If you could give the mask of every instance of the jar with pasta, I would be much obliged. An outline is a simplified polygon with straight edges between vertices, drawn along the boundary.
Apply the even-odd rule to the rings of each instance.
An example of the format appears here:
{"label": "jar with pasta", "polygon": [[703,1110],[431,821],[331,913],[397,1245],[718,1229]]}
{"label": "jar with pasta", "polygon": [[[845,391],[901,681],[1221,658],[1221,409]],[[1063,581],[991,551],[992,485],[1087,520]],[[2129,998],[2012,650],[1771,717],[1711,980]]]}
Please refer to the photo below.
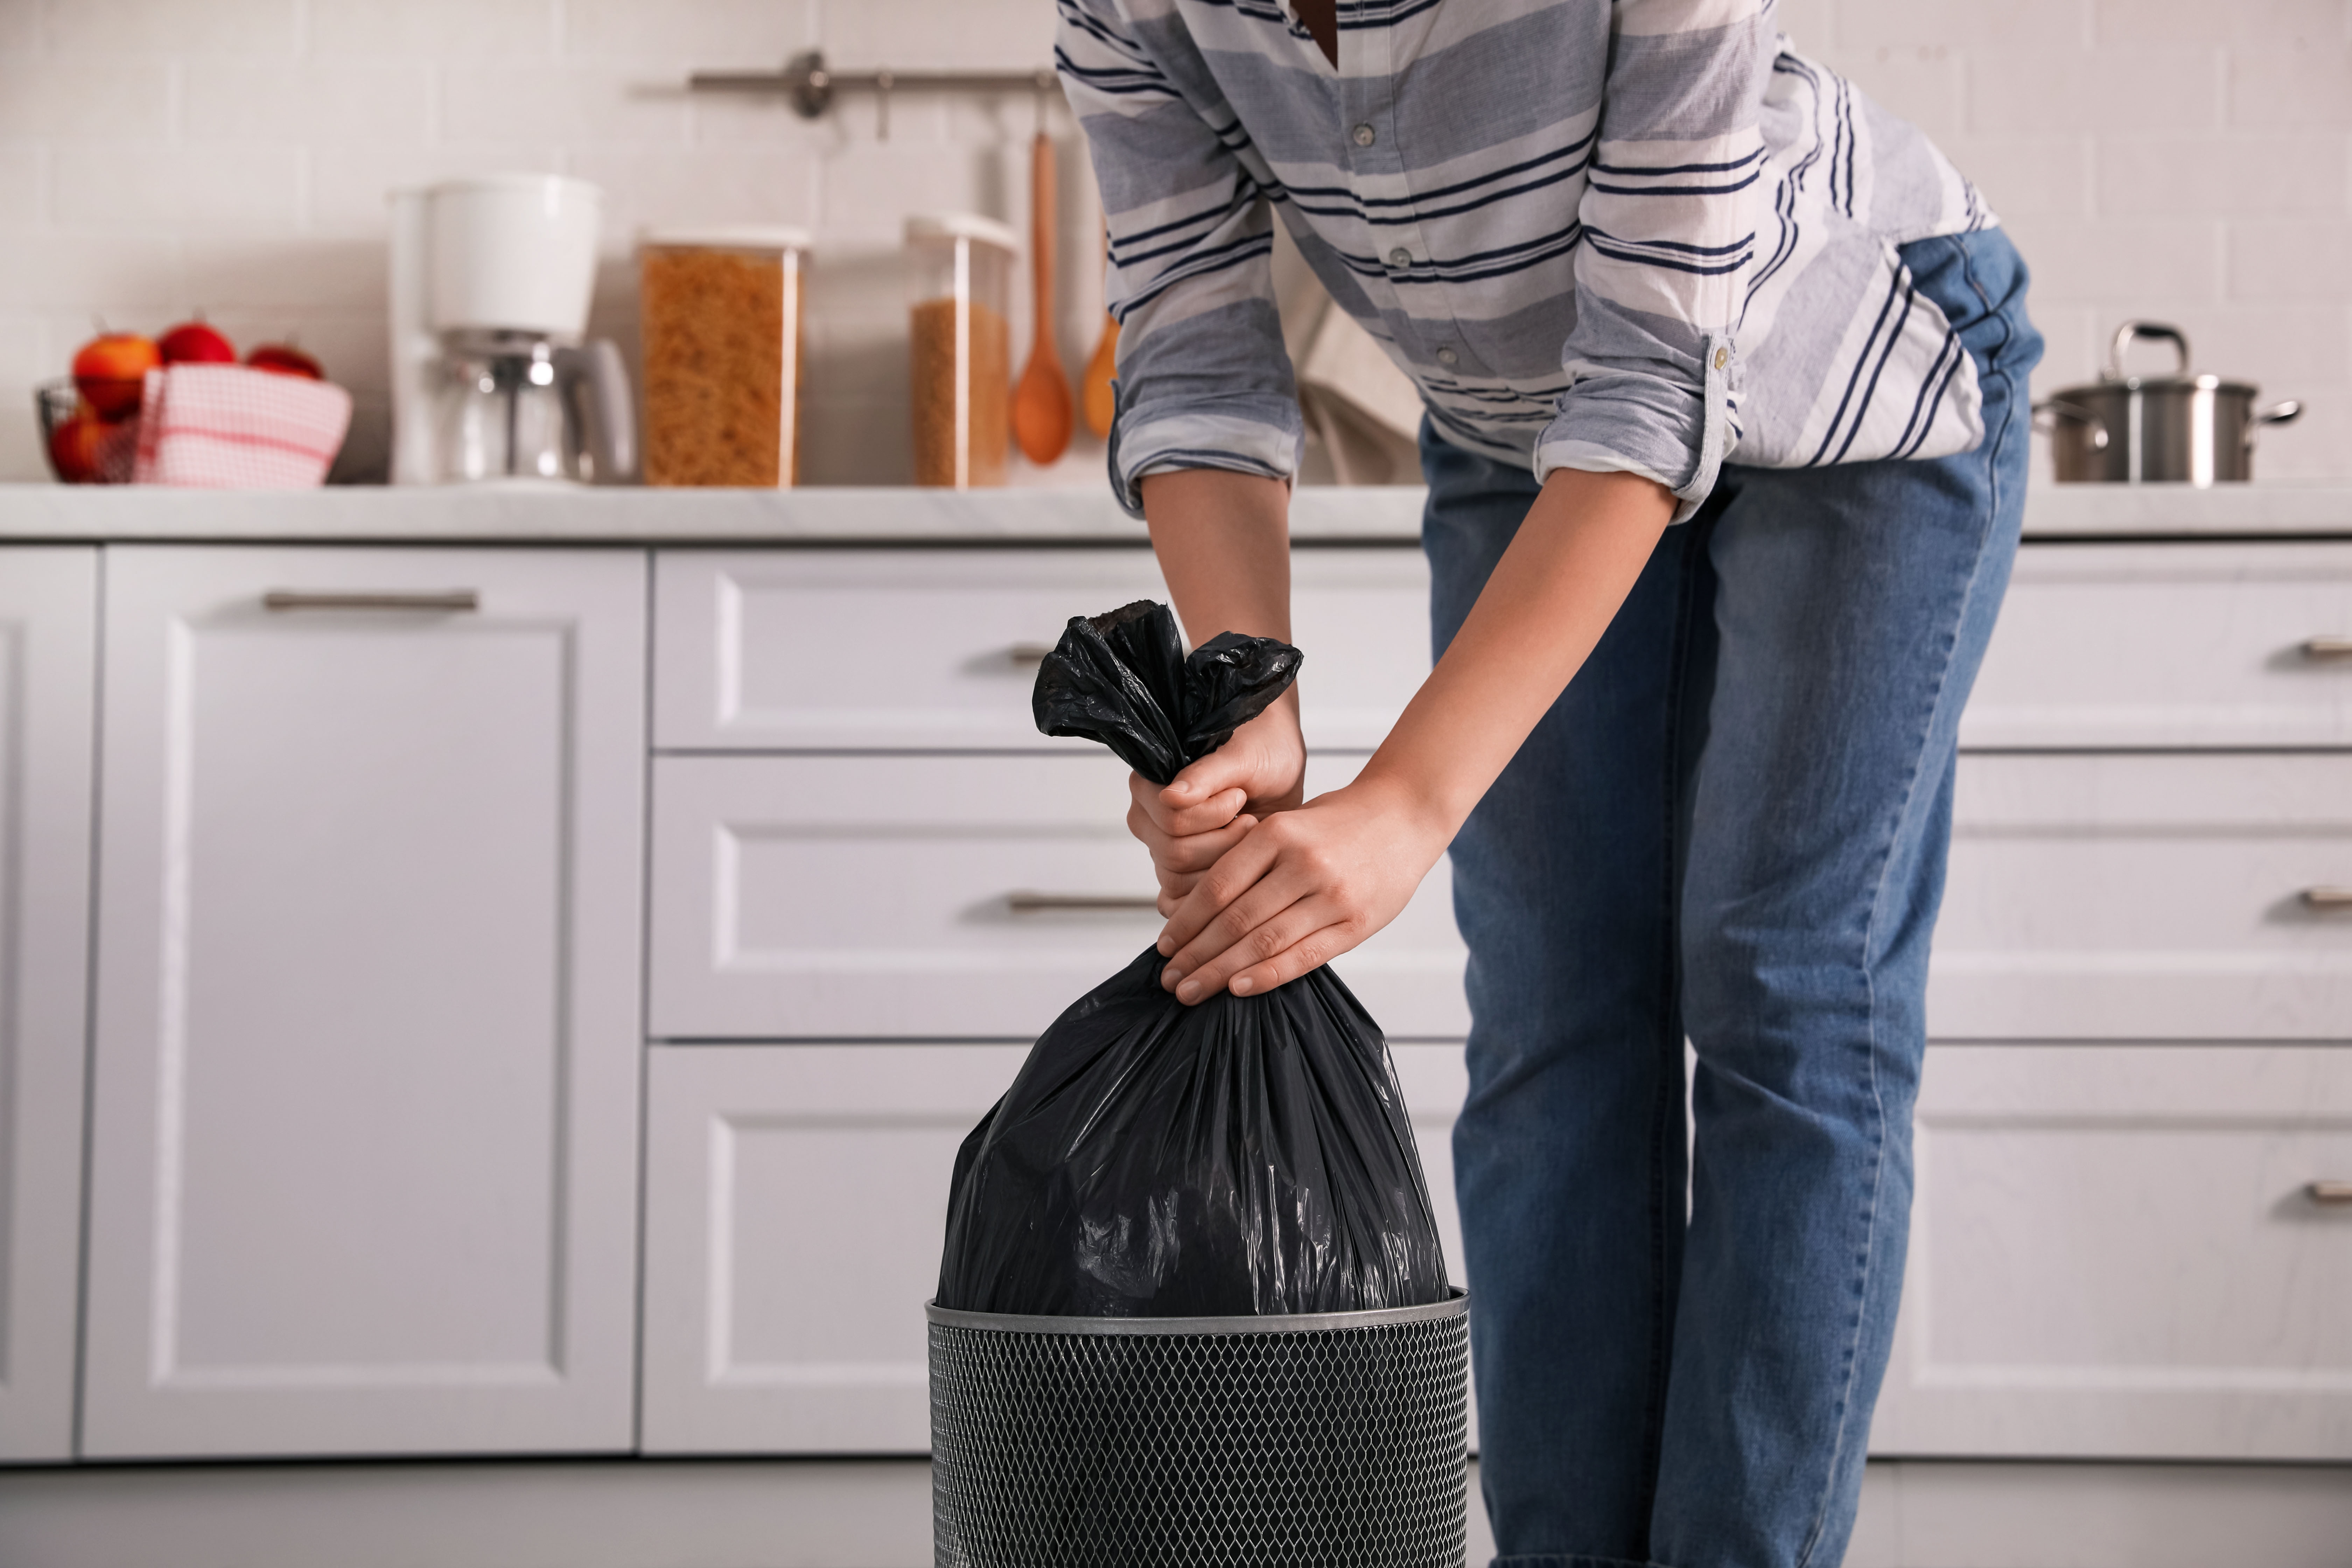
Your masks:
{"label": "jar with pasta", "polygon": [[915,477],[919,485],[962,488],[1003,484],[1011,437],[1009,413],[1013,374],[1007,303],[1016,239],[1007,226],[974,215],[911,217],[905,227],[916,285],[910,320],[910,394]]}
{"label": "jar with pasta", "polygon": [[640,240],[639,272],[645,421],[644,476],[649,485],[775,488],[796,484],[799,472],[803,262],[810,244],[805,232],[785,227],[741,226],[652,231]]}

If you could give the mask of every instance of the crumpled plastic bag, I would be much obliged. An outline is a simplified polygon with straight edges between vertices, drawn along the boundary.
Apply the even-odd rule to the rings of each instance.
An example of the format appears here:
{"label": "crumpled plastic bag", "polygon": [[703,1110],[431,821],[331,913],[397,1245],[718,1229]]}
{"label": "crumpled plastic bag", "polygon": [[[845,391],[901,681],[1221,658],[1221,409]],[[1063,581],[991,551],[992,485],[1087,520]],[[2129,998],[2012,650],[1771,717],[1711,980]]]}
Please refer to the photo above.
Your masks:
{"label": "crumpled plastic bag", "polygon": [[[1323,1313],[1428,1304],[1446,1300],[1449,1288],[1435,1221],[1394,1068],[1380,1028],[1328,965],[1260,995],[1222,994],[1188,1008],[1159,985],[1165,960],[1150,948],[1066,1011],[1039,1038],[1010,1089],[964,1141],[954,1165],[938,1303],[950,1309],[1024,1315],[1172,1317]],[[1277,640],[1223,634],[1186,657],[1172,614],[1141,601],[1101,616],[1075,618],[1038,676],[1033,707],[1045,733],[1097,738],[1146,777],[1163,785],[1276,700],[1296,677],[1302,655]]]}

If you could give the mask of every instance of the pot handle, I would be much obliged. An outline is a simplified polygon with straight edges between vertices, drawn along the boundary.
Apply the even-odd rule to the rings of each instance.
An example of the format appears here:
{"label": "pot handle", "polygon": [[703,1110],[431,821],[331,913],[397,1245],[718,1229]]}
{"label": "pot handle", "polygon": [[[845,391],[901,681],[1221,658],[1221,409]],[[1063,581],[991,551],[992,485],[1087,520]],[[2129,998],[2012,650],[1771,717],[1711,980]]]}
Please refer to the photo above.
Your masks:
{"label": "pot handle", "polygon": [[2297,419],[2305,410],[2299,400],[2288,399],[2253,413],[2249,422],[2251,426],[2283,425],[2291,423]]}
{"label": "pot handle", "polygon": [[2034,429],[2044,434],[2050,434],[2057,423],[2062,421],[2087,426],[2089,429],[2089,443],[2093,450],[2105,450],[2109,443],[2108,433],[2103,422],[2088,410],[2077,405],[2053,398],[2032,405]]}
{"label": "pot handle", "polygon": [[2190,348],[2185,333],[2176,326],[2147,321],[2127,321],[2118,327],[2112,340],[2104,376],[2106,381],[2125,380],[2124,357],[2130,344],[2137,340],[2155,340],[2169,342],[2174,345],[2178,357],[2175,374],[2187,375],[2191,361]]}

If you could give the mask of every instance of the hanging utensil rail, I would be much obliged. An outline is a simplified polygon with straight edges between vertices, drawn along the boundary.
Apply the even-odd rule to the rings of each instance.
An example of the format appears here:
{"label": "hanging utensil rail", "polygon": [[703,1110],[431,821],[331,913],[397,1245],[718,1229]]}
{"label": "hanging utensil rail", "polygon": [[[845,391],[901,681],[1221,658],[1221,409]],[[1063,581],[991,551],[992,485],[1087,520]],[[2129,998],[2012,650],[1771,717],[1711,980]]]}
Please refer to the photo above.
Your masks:
{"label": "hanging utensil rail", "polygon": [[874,92],[886,97],[892,92],[955,90],[1004,94],[1022,91],[1045,92],[1056,87],[1055,74],[1050,67],[1025,72],[945,70],[894,70],[835,71],[829,68],[821,50],[807,50],[792,56],[780,72],[694,72],[689,79],[689,88],[699,90],[787,94],[800,116],[813,120],[826,112],[837,92]]}

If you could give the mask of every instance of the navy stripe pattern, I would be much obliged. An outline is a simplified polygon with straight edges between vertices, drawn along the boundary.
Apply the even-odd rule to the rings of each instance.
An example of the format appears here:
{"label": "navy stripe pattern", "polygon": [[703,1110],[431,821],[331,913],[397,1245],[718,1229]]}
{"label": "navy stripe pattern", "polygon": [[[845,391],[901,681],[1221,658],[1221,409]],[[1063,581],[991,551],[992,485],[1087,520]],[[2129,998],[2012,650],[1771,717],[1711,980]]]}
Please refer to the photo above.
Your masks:
{"label": "navy stripe pattern", "polygon": [[1276,216],[1328,289],[1415,381],[1444,439],[1545,474],[1558,468],[1637,471],[1675,490],[1687,516],[1727,460],[1779,467],[1947,455],[1974,447],[1981,433],[1973,364],[1936,306],[1913,288],[1895,247],[1994,223],[1975,191],[1920,133],[1794,50],[1773,24],[1774,0],[1339,0],[1338,68],[1326,60],[1286,0],[1060,0],[1056,63],[1093,152],[1110,236],[1108,298],[1122,324],[1112,481],[1131,510],[1144,474],[1200,465],[1275,476],[1296,472],[1301,425],[1273,300],[1271,258]]}

